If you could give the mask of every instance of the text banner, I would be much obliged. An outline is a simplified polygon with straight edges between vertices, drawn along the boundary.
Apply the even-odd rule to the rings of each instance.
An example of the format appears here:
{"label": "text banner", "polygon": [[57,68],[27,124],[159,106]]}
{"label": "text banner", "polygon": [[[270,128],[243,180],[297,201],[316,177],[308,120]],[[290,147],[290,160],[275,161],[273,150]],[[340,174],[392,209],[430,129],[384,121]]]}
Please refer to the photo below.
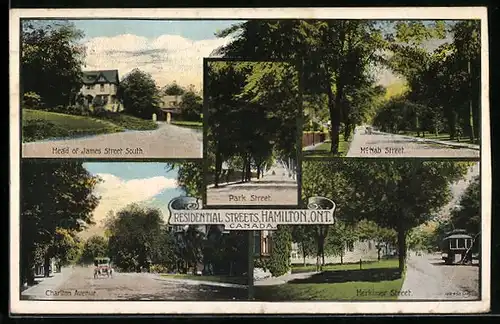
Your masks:
{"label": "text banner", "polygon": [[224,226],[225,230],[276,230],[278,225],[309,225],[334,224],[334,213],[336,205],[332,200],[322,197],[311,197],[308,201],[308,209],[216,209],[212,210],[208,209],[201,209],[201,201],[193,197],[179,197],[172,200],[169,205],[170,216],[169,220],[169,224],[182,226],[189,225],[220,225]]}

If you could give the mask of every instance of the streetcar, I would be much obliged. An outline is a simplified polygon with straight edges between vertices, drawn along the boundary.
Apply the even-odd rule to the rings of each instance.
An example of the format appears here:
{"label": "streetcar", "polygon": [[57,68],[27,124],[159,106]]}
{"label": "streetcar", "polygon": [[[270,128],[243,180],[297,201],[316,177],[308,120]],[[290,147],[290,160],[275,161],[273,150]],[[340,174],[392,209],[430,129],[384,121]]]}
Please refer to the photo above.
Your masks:
{"label": "streetcar", "polygon": [[470,235],[468,234],[466,230],[458,229],[451,232],[447,233],[445,237],[442,241],[442,260],[448,265],[472,264],[473,259],[472,248],[473,248],[475,239]]}

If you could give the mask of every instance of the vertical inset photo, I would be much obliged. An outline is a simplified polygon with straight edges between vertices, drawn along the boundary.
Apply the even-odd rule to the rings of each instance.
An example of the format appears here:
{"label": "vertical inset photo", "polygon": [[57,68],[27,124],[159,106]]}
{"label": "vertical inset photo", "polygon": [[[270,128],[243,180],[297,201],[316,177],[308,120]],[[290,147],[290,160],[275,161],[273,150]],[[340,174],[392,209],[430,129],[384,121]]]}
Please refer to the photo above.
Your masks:
{"label": "vertical inset photo", "polygon": [[298,175],[301,146],[300,139],[301,115],[301,103],[299,87],[299,74],[295,65],[285,62],[261,62],[217,60],[206,59],[204,69],[204,146],[206,195],[206,206],[297,206],[299,199]]}

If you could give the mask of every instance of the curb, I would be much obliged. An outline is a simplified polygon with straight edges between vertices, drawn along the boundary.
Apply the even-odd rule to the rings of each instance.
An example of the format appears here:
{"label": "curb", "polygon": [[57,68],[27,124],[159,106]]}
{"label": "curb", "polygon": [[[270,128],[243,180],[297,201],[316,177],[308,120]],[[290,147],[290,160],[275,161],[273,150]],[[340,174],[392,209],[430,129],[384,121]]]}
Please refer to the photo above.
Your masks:
{"label": "curb", "polygon": [[480,146],[478,145],[469,144],[456,142],[452,142],[442,141],[424,138],[415,137],[406,135],[395,134],[391,133],[387,133],[378,131],[375,131],[372,133],[390,135],[400,136],[404,138],[411,139],[415,141],[420,142],[420,141],[434,143],[447,146],[451,146],[465,148],[475,150],[480,150]]}

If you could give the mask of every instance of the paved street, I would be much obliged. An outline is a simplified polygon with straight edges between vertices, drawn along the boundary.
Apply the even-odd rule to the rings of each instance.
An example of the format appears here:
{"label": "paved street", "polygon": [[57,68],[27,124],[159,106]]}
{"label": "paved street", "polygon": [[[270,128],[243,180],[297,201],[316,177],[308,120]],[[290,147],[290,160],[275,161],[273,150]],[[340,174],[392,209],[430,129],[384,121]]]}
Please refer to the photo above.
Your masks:
{"label": "paved street", "polygon": [[440,254],[433,254],[416,256],[412,253],[408,260],[406,277],[402,287],[402,291],[411,291],[411,294],[407,296],[401,296],[400,299],[415,300],[477,300],[479,297],[479,273],[480,267],[476,265],[444,265]]}
{"label": "paved street", "polygon": [[57,274],[52,278],[47,279],[36,285],[22,292],[22,299],[37,300],[215,300],[241,300],[247,298],[247,290],[241,286],[236,287],[214,283],[207,283],[193,280],[171,279],[163,278],[159,275],[146,273],[114,273],[112,278],[103,277],[98,279],[93,279],[93,267],[76,267],[72,269],[64,269],[63,274]]}
{"label": "paved street", "polygon": [[164,123],[160,123],[159,129],[147,131],[128,131],[124,132],[91,136],[75,139],[46,141],[23,143],[22,150],[23,157],[69,158],[67,157],[116,158],[202,158],[202,132],[191,129]]}
{"label": "paved street", "polygon": [[454,145],[464,145],[469,147],[450,146],[454,143],[447,145],[435,141],[399,135],[385,133],[374,131],[370,134],[367,134],[363,126],[358,126],[351,142],[347,157],[480,157],[480,149],[473,149],[471,145],[455,143]]}
{"label": "paved street", "polygon": [[226,205],[231,206],[236,205],[297,205],[298,201],[298,188],[296,180],[290,177],[287,170],[280,165],[275,165],[270,170],[265,173],[261,179],[254,179],[250,182],[244,183],[239,183],[221,184],[217,189],[210,185],[207,189],[207,205]]}

